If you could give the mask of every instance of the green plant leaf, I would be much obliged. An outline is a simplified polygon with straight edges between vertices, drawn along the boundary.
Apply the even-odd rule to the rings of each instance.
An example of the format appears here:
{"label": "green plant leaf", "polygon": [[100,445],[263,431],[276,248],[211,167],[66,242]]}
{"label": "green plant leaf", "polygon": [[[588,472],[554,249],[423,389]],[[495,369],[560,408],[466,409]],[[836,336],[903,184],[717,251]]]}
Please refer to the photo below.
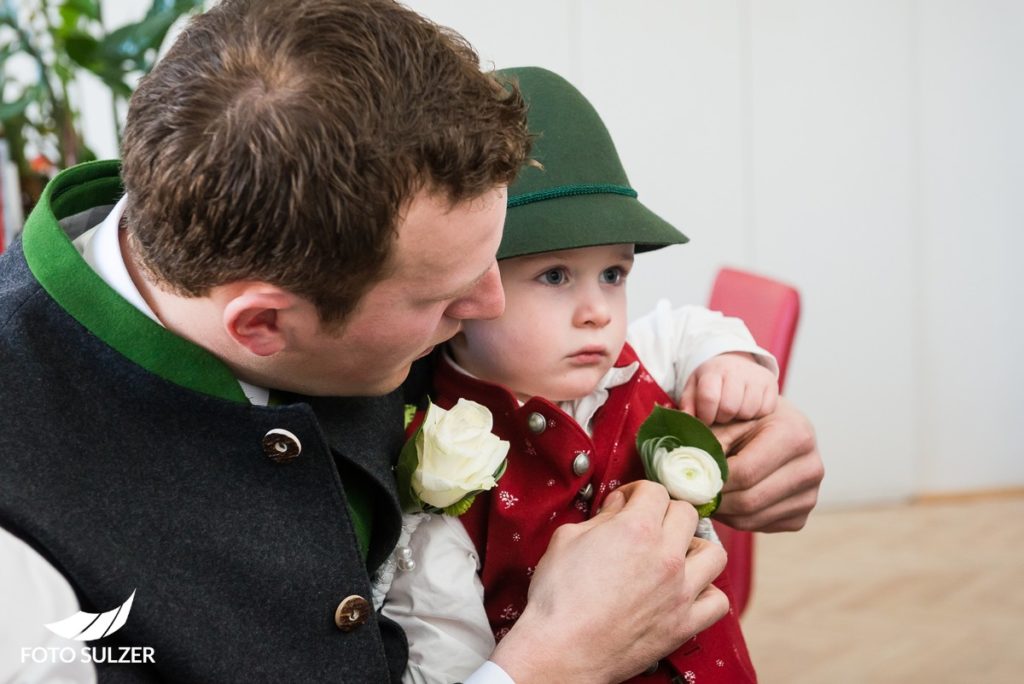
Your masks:
{"label": "green plant leaf", "polygon": [[4,102],[0,103],[0,121],[8,122],[23,115],[27,107],[34,102],[38,101],[43,94],[43,89],[37,84],[24,90],[18,98],[10,102]]}
{"label": "green plant leaf", "polygon": [[101,79],[105,85],[113,91],[115,95],[127,98],[131,96],[132,88],[125,83],[125,78],[128,72],[124,67],[122,59],[115,63],[104,58],[100,41],[86,34],[78,33],[66,37],[65,42],[65,48],[68,55],[75,63],[91,72]]}
{"label": "green plant leaf", "polygon": [[82,163],[96,160],[97,156],[93,150],[83,143],[80,143],[78,151],[78,163]]}
{"label": "green plant leaf", "polygon": [[123,68],[126,61],[137,63],[143,62],[145,51],[158,48],[167,31],[178,15],[167,13],[117,28],[101,40],[100,56],[105,62]]}
{"label": "green plant leaf", "polygon": [[417,406],[414,404],[404,404],[404,420],[403,427],[407,429],[414,419],[417,412]]}
{"label": "green plant leaf", "polygon": [[0,3],[0,23],[8,24],[13,27],[16,26],[17,20],[17,11],[12,0],[2,0]]}
{"label": "green plant leaf", "polygon": [[443,509],[444,514],[454,517],[460,516],[467,512],[472,506],[479,492],[475,492],[467,495],[455,503]]}
{"label": "green plant leaf", "polygon": [[95,73],[101,64],[98,59],[100,44],[95,38],[87,34],[77,32],[66,36],[65,41],[65,50],[70,58],[79,65]]}
{"label": "green plant leaf", "polygon": [[145,71],[149,65],[146,59],[147,51],[159,49],[170,27],[184,14],[203,5],[200,0],[156,1],[141,21],[123,26],[108,34],[102,41],[101,55],[105,62],[122,66],[126,60],[134,64],[127,70],[137,69]]}
{"label": "green plant leaf", "polygon": [[679,440],[681,445],[698,447],[712,455],[723,469],[723,480],[727,476],[724,453],[721,445],[710,429],[698,419],[681,411],[656,406],[637,432],[637,448],[648,439],[672,436]]}
{"label": "green plant leaf", "polygon": [[82,27],[92,22],[99,22],[99,5],[93,0],[64,0],[59,9],[59,14],[61,18],[61,23],[52,27],[53,34],[58,37],[62,37],[80,31]]}
{"label": "green plant leaf", "polygon": [[175,11],[180,15],[202,6],[204,0],[154,0],[151,6],[144,17],[148,18],[166,12]]}
{"label": "green plant leaf", "polygon": [[0,45],[0,67],[12,56],[20,50],[18,43],[14,41],[6,42]]}
{"label": "green plant leaf", "polygon": [[412,488],[412,477],[419,463],[419,457],[416,442],[423,429],[421,425],[414,434],[408,439],[401,450],[396,468],[397,487],[402,510],[406,512],[417,512],[423,509],[423,504]]}
{"label": "green plant leaf", "polygon": [[73,12],[77,15],[96,21],[100,21],[100,9],[98,0],[65,0],[61,7],[61,13],[64,14],[66,9],[69,13]]}
{"label": "green plant leaf", "polygon": [[699,506],[696,506],[697,513],[700,518],[706,518],[713,514],[720,504],[722,496],[720,492],[713,500]]}

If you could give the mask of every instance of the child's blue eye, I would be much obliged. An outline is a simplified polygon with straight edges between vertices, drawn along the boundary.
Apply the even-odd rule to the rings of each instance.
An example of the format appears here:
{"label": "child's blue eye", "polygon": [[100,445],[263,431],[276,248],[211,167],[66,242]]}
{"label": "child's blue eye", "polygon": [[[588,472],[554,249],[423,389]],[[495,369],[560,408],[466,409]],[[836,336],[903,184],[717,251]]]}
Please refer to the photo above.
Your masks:
{"label": "child's blue eye", "polygon": [[565,283],[567,279],[567,275],[564,269],[560,268],[555,268],[545,272],[545,273],[540,276],[541,281],[550,285],[560,285]]}
{"label": "child's blue eye", "polygon": [[604,270],[601,274],[601,282],[605,284],[612,284],[612,285],[620,283],[624,279],[625,274],[621,268],[617,267],[612,267]]}

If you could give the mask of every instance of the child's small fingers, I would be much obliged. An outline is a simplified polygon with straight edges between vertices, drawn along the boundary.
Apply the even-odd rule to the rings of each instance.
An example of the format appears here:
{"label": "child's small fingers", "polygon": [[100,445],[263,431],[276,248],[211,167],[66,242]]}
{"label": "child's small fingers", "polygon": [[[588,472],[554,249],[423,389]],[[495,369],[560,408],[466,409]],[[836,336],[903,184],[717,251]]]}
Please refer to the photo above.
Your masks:
{"label": "child's small fingers", "polygon": [[696,411],[695,415],[706,424],[710,425],[714,423],[719,409],[719,404],[722,392],[722,379],[721,375],[705,374],[699,380],[697,384],[695,406]]}
{"label": "child's small fingers", "polygon": [[741,407],[737,413],[736,418],[740,420],[749,420],[763,414],[762,408],[765,402],[766,393],[765,387],[758,385],[748,385],[745,389],[743,400]]}
{"label": "child's small fingers", "polygon": [[730,422],[735,419],[743,404],[745,386],[743,382],[738,380],[733,377],[726,377],[722,384],[722,391],[716,418],[716,422],[724,424]]}
{"label": "child's small fingers", "polygon": [[680,410],[691,415],[695,415],[695,399],[697,380],[697,374],[691,374],[686,383],[680,397],[679,406]]}

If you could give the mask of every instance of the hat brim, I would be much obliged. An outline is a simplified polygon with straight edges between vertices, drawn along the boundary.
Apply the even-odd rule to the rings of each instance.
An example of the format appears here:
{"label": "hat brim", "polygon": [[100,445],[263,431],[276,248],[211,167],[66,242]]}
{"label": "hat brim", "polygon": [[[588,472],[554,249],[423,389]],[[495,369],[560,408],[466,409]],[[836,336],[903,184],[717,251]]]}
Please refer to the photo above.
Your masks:
{"label": "hat brim", "polygon": [[542,200],[508,209],[503,239],[496,258],[503,259],[546,252],[613,244],[634,244],[637,252],[648,251],[674,244],[688,243],[687,237],[636,199],[628,196],[616,194],[588,194]]}

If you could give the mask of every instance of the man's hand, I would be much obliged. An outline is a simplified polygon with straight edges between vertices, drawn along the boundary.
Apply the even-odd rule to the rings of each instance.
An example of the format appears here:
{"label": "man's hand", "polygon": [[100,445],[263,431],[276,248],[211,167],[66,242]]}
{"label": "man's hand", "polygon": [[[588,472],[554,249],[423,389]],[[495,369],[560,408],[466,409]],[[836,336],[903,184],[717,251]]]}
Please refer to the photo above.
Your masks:
{"label": "man's hand", "polygon": [[519,684],[538,682],[618,682],[639,673],[697,633],[721,618],[728,611],[728,599],[710,583],[724,568],[726,557],[720,546],[692,537],[698,520],[692,504],[670,501],[663,486],[644,480],[626,485],[609,495],[601,512],[589,521],[559,527],[532,578],[526,609],[512,630],[501,641],[491,658]]}
{"label": "man's hand", "polygon": [[729,423],[734,420],[748,420],[766,416],[775,410],[778,398],[778,381],[774,374],[755,360],[750,353],[729,352],[715,356],[701,363],[688,378],[680,399],[680,409],[698,418],[708,425]]}
{"label": "man's hand", "polygon": [[721,442],[728,457],[729,477],[723,489],[722,503],[713,517],[737,529],[768,532],[799,530],[803,527],[810,512],[816,506],[818,490],[825,473],[813,429],[805,417],[784,399],[780,398],[775,412],[758,420],[713,427],[713,431]]}

